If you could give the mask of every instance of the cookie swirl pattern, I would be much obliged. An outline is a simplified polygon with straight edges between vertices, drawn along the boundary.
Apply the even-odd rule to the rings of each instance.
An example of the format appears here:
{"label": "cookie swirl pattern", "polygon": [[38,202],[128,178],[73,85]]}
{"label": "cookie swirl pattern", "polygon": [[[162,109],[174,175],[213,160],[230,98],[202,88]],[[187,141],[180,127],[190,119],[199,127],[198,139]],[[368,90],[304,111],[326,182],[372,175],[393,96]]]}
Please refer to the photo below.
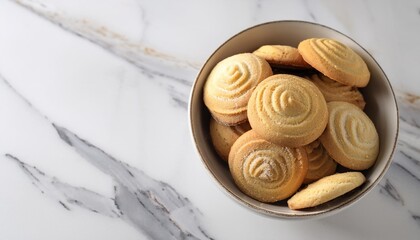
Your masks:
{"label": "cookie swirl pattern", "polygon": [[332,158],[340,164],[350,169],[357,170],[363,170],[369,168],[375,163],[379,150],[379,138],[374,124],[364,112],[354,105],[346,102],[328,102],[329,120],[326,130],[320,138],[322,143]]}
{"label": "cookie swirl pattern", "polygon": [[305,149],[307,153],[308,159],[308,172],[305,178],[304,183],[310,183],[317,180],[321,178],[335,173],[336,167],[337,165],[335,161],[329,156],[327,152],[322,145],[319,140],[317,140],[305,146]]}
{"label": "cookie swirl pattern", "polygon": [[298,51],[298,49],[290,46],[280,45],[264,45],[259,48],[252,53],[256,55],[265,59],[270,64],[276,67],[284,68],[305,69],[311,69],[312,67],[307,63],[304,60]]}
{"label": "cookie swirl pattern", "polygon": [[286,198],[294,194],[301,185],[307,172],[308,165],[306,153],[303,148],[293,148],[283,147],[269,142],[263,139],[254,131],[250,130],[237,139],[232,148],[229,157],[229,167],[233,178],[238,187],[247,195],[262,202],[275,202]]}
{"label": "cookie swirl pattern", "polygon": [[250,53],[245,53],[232,56],[225,59],[220,62],[214,67],[209,76],[204,87],[204,102],[216,120],[226,125],[235,125],[245,121],[247,117],[247,105],[250,95],[257,85],[261,81],[272,74],[272,70],[266,61]]}
{"label": "cookie swirl pattern", "polygon": [[322,94],[314,84],[302,78],[293,75],[279,74],[270,77],[258,85],[256,89],[253,93],[248,104],[248,118],[252,128],[264,138],[272,142],[282,145],[292,147],[303,146],[317,139],[322,133],[327,123],[328,115],[325,99]]}
{"label": "cookie swirl pattern", "polygon": [[350,48],[339,42],[331,39],[319,38],[313,38],[302,41],[299,45],[298,49],[305,61],[322,73],[330,78],[343,84],[352,86],[363,87],[367,85],[370,78],[370,73],[366,64],[361,57]]}
{"label": "cookie swirl pattern", "polygon": [[211,139],[214,147],[217,153],[223,160],[227,162],[229,153],[232,146],[239,136],[251,129],[251,128],[248,122],[245,122],[241,124],[233,126],[226,126],[219,123],[211,117],[210,123],[210,127],[209,127]]}
{"label": "cookie swirl pattern", "polygon": [[351,103],[357,106],[363,110],[366,104],[363,96],[357,88],[353,86],[345,85],[333,80],[322,74],[314,74],[306,78],[311,80],[319,89],[322,93],[324,97],[327,102],[336,101],[343,101]]}

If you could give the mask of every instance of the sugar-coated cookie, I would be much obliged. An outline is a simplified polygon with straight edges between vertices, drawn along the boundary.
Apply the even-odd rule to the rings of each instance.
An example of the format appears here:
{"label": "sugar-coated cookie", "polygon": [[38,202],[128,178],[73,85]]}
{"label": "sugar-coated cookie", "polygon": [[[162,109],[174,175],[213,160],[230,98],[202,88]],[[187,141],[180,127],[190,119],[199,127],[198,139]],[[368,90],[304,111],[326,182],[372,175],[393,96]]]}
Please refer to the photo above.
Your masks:
{"label": "sugar-coated cookie", "polygon": [[363,96],[357,87],[345,85],[331,79],[324,75],[320,73],[318,74],[314,74],[306,78],[311,80],[319,89],[322,93],[324,97],[327,102],[336,101],[342,101],[351,103],[357,106],[363,110],[366,104]]}
{"label": "sugar-coated cookie", "polygon": [[350,48],[342,43],[332,39],[322,38],[310,38],[312,39],[307,39],[299,43],[298,49],[304,60],[320,72],[332,79],[346,85],[360,87],[364,87],[368,84],[370,77],[370,73],[366,64],[362,58]]}
{"label": "sugar-coated cookie", "polygon": [[347,172],[345,173],[337,173],[333,175],[327,176],[309,185],[305,188],[294,195],[287,201],[289,208],[294,210],[317,206],[323,203],[327,202],[340,196],[360,186],[365,182],[365,178],[363,174],[359,172]]}
{"label": "sugar-coated cookie", "polygon": [[252,92],[260,81],[272,75],[272,71],[270,66],[267,61],[251,53],[242,53],[227,58],[218,63],[212,70],[208,77],[204,86],[203,94],[204,102],[214,118],[219,122],[225,125],[235,125],[247,121],[247,104]]}
{"label": "sugar-coated cookie", "polygon": [[227,162],[229,153],[231,148],[233,144],[242,134],[251,129],[251,128],[248,122],[233,126],[226,126],[217,122],[217,121],[212,118],[210,121],[210,134],[213,145],[216,151],[221,158]]}
{"label": "sugar-coated cookie", "polygon": [[311,82],[303,78],[292,75],[284,74],[279,74],[269,77],[258,85],[252,94],[248,104],[248,119],[252,127],[259,135],[267,140],[280,145],[291,147],[303,146],[312,142],[318,138],[325,129],[328,119],[328,112],[326,102],[320,90]]}
{"label": "sugar-coated cookie", "polygon": [[283,45],[264,45],[259,48],[252,53],[264,59],[273,67],[288,68],[309,69],[313,68],[309,64],[304,61],[297,48],[289,46]]}
{"label": "sugar-coated cookie", "polygon": [[375,126],[368,116],[359,108],[352,104],[345,102],[328,102],[328,107],[329,117],[328,124],[324,132],[320,138],[321,142],[331,157],[337,162],[343,166],[353,170],[364,170],[370,167],[375,163],[379,150],[379,138]]}
{"label": "sugar-coated cookie", "polygon": [[317,140],[305,146],[304,147],[307,153],[308,159],[308,171],[304,181],[305,184],[313,182],[323,177],[334,174],[336,170],[337,164],[328,154],[322,145],[319,140]]}
{"label": "sugar-coated cookie", "polygon": [[308,162],[305,150],[302,148],[292,148],[280,146],[267,141],[259,136],[254,130],[250,130],[238,138],[232,147],[229,156],[229,168],[232,176],[236,184],[242,192],[251,197],[262,202],[275,202],[289,197],[296,192],[301,185],[306,175],[308,166]]}

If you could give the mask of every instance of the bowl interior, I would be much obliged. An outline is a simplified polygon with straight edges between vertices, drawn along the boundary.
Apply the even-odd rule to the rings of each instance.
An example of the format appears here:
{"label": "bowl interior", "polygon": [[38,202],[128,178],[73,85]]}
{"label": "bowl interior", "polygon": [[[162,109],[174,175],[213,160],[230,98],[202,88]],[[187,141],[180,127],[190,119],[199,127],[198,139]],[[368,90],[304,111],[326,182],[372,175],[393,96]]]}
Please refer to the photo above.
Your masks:
{"label": "bowl interior", "polygon": [[[198,75],[192,89],[189,108],[191,131],[199,154],[204,164],[218,184],[232,197],[243,205],[262,213],[284,218],[304,218],[329,215],[348,206],[364,195],[377,184],[388,168],[390,164],[395,147],[398,133],[398,111],[394,94],[388,79],[378,64],[371,55],[353,40],[341,33],[325,26],[308,22],[294,21],[276,21],[254,26],[235,35],[219,47],[210,57],[204,65]],[[203,94],[202,89],[207,77],[214,66],[223,59],[238,53],[253,51],[262,45],[273,44],[288,45],[296,47],[299,42],[308,38],[331,38],[339,41],[349,46],[364,59],[371,73],[371,78],[368,87],[361,89],[367,103],[365,111],[375,124],[380,138],[380,150],[378,158],[374,166],[363,172],[367,180],[361,187],[332,201],[310,209],[295,211],[288,208],[285,201],[273,204],[262,203],[247,196],[238,189],[232,179],[227,166],[217,155],[213,149],[209,133],[209,123],[210,115],[203,102]]]}

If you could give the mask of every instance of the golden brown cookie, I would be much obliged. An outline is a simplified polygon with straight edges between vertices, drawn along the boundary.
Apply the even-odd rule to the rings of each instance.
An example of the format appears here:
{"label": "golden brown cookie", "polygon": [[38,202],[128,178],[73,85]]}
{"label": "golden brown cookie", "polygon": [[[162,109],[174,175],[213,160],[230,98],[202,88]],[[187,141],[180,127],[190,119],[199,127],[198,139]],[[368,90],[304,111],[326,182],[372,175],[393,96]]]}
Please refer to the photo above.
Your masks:
{"label": "golden brown cookie", "polygon": [[333,175],[327,176],[311,184],[291,197],[287,202],[290,209],[301,209],[310,207],[314,207],[343,195],[348,192],[358,187],[364,183],[365,179],[364,175],[359,172],[348,172],[344,173],[337,173]]}
{"label": "golden brown cookie", "polygon": [[307,153],[308,159],[308,172],[305,178],[304,182],[305,184],[313,182],[323,177],[334,174],[336,170],[337,165],[335,161],[329,156],[327,152],[322,145],[319,140],[317,140],[309,144],[304,147]]}
{"label": "golden brown cookie", "polygon": [[363,59],[349,47],[335,40],[324,38],[311,38],[303,41],[298,45],[298,49],[304,60],[320,72],[332,79],[346,85],[360,87],[364,87],[368,84],[370,77],[369,69]]}
{"label": "golden brown cookie", "polygon": [[379,138],[374,124],[362,110],[354,105],[346,102],[328,102],[329,119],[328,124],[324,132],[320,138],[321,142],[331,157],[337,162],[343,166],[353,170],[363,170],[370,167],[375,163],[379,150]]}
{"label": "golden brown cookie", "polygon": [[274,143],[285,146],[292,147],[303,146],[312,142],[318,138],[325,129],[328,119],[328,112],[326,102],[322,94],[319,90],[312,82],[297,76],[284,74],[278,74],[270,77],[259,84],[252,94],[248,104],[248,119],[253,129],[264,138]]}
{"label": "golden brown cookie", "polygon": [[227,162],[230,150],[233,144],[237,139],[240,136],[247,131],[251,129],[251,128],[248,122],[243,123],[235,126],[226,126],[219,123],[212,118],[210,121],[210,134],[213,145],[216,151],[221,158]]}
{"label": "golden brown cookie", "polygon": [[250,53],[242,53],[227,58],[218,63],[212,70],[208,77],[204,86],[204,102],[214,118],[219,122],[225,125],[235,125],[246,121],[247,117],[247,104],[252,92],[255,88],[257,84],[267,77],[272,75],[272,71],[270,66],[265,60]]}
{"label": "golden brown cookie", "polygon": [[336,101],[342,101],[351,103],[357,106],[363,110],[366,104],[363,96],[357,87],[345,85],[331,79],[324,75],[320,73],[318,74],[314,74],[306,78],[313,82],[319,89],[322,93],[324,97],[327,102]]}
{"label": "golden brown cookie", "polygon": [[250,130],[238,138],[236,142],[232,146],[228,161],[231,174],[236,184],[242,192],[253,198],[262,202],[275,202],[287,198],[296,192],[301,185],[307,172],[308,164],[306,153],[303,148],[293,148],[283,147],[269,142],[262,138],[254,131]]}
{"label": "golden brown cookie", "polygon": [[290,46],[280,45],[264,45],[259,48],[252,53],[264,59],[271,65],[275,67],[293,68],[304,69],[313,69],[309,64],[305,62],[298,50],[298,49]]}

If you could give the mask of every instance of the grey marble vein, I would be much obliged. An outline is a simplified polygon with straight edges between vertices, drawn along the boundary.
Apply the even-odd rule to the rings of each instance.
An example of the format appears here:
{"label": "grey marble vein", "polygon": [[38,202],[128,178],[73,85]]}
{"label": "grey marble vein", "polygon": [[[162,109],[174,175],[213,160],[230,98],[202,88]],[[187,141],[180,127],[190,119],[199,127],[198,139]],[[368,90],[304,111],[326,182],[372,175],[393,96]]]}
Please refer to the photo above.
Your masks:
{"label": "grey marble vein", "polygon": [[262,4],[262,0],[255,0],[254,3],[255,8],[253,9],[252,16],[253,21],[258,21],[258,19],[260,16],[262,9],[263,5]]}
{"label": "grey marble vein", "polygon": [[396,162],[391,165],[394,166],[404,171],[407,175],[411,177],[420,183],[420,177],[415,175],[411,170],[400,163],[399,163]]}
{"label": "grey marble vein", "polygon": [[[114,55],[121,58],[137,67],[148,79],[152,79],[172,95],[176,95],[177,97],[171,97],[177,106],[186,109],[185,104],[188,100],[189,90],[198,69],[197,65],[156,51],[129,39],[124,36],[112,31],[104,26],[101,26],[83,19],[74,19],[58,11],[57,12],[50,2],[44,2],[41,0],[13,0],[15,2],[66,31],[82,38],[100,47]],[[140,6],[140,14],[144,15]]]}
{"label": "grey marble vein", "polygon": [[45,115],[36,107],[25,97],[11,85],[9,81],[0,73],[0,82],[1,82],[9,89],[30,108],[34,111],[40,116],[49,122],[51,122],[46,115]]}
{"label": "grey marble vein", "polygon": [[[412,132],[406,132],[401,128],[401,135],[399,139],[398,146],[399,149],[402,154],[415,165],[419,166],[420,162],[420,147],[418,143],[420,142],[420,138],[415,134]],[[403,121],[400,125],[404,125]]]}
{"label": "grey marble vein", "polygon": [[175,57],[157,53],[151,54],[154,50],[138,44],[117,33],[110,30],[103,26],[89,22],[85,19],[72,19],[58,11],[50,2],[44,2],[41,0],[12,0],[43,18],[58,26],[64,30],[76,35],[97,45],[131,63],[140,68],[147,75],[151,77],[158,76],[174,80],[183,85],[190,86],[192,82],[185,78],[177,75],[183,73],[176,71],[170,74],[164,71],[158,66],[153,66],[150,62],[154,63],[159,62],[162,64],[171,65],[176,68],[185,67],[186,72],[191,69],[197,70],[197,66],[191,63],[178,59]]}
{"label": "grey marble vein", "polygon": [[259,10],[261,10],[262,6],[262,0],[256,0],[256,8]]}
{"label": "grey marble vein", "polygon": [[[10,153],[6,154],[6,158],[15,161],[41,193],[53,199],[64,208],[69,211],[75,206],[109,217],[119,218],[129,223],[151,239],[213,239],[205,230],[200,221],[201,213],[188,199],[180,194],[169,184],[154,179],[148,176],[142,171],[114,158],[101,149],[88,142],[65,128],[58,126],[13,87],[4,77],[0,75],[1,82],[26,104],[28,108],[36,113],[49,123],[56,131],[61,140],[76,151],[87,161],[101,171],[113,178],[115,182],[115,198],[108,198],[82,187],[75,187],[49,176],[34,166],[30,166]],[[144,215],[138,215],[133,213],[144,213]]]}
{"label": "grey marble vein", "polygon": [[420,228],[420,215],[415,214],[411,212],[410,211],[411,216],[416,222],[419,226]]}
{"label": "grey marble vein", "polygon": [[[174,220],[174,215],[163,205],[157,204],[149,200],[152,196],[152,193],[143,191],[132,192],[126,187],[120,185],[116,189],[116,203],[124,214],[123,217],[129,221],[135,226],[139,228],[147,235],[154,239],[210,239],[204,231],[200,231],[200,228],[194,229],[197,231],[193,233],[183,230],[183,226],[179,224],[179,221]],[[184,209],[182,215],[190,215],[189,210]]]}
{"label": "grey marble vein", "polygon": [[396,167],[404,171],[407,175],[411,177],[420,183],[420,128],[417,123],[418,118],[420,117],[419,113],[420,105],[416,104],[415,105],[415,101],[407,100],[408,97],[413,98],[414,96],[408,94],[405,96],[398,92],[398,101],[401,113],[400,122],[400,132],[397,151],[396,155],[393,162],[392,166]]}
{"label": "grey marble vein", "polygon": [[417,166],[418,167],[420,167],[420,162],[418,160],[411,156],[412,155],[407,153],[403,150],[400,150],[400,153],[406,158],[413,164]]}
{"label": "grey marble vein", "polygon": [[140,191],[153,191],[153,197],[157,200],[159,205],[164,205],[170,211],[190,204],[189,200],[180,195],[169,185],[163,182],[157,181],[147,176],[145,173],[138,169],[132,167],[127,164],[115,159],[102,150],[96,147],[87,141],[80,138],[75,134],[64,128],[53,124],[54,127],[62,140],[69,145],[87,161],[106,174],[109,175],[118,183],[125,186],[129,190],[133,192]]}
{"label": "grey marble vein", "polygon": [[308,14],[311,18],[313,21],[317,22],[317,18],[309,5],[309,4],[308,0],[303,0],[303,5]]}
{"label": "grey marble vein", "polygon": [[390,197],[404,206],[404,201],[400,195],[397,190],[388,178],[386,179],[385,180],[385,184],[380,184],[380,193]]}
{"label": "grey marble vein", "polygon": [[106,174],[112,177],[116,183],[114,198],[107,198],[84,188],[71,186],[47,175],[35,167],[28,165],[11,154],[6,154],[6,157],[17,162],[25,174],[30,178],[32,182],[42,193],[47,195],[59,203],[67,210],[71,210],[74,205],[109,217],[118,217],[129,223],[144,234],[153,239],[212,239],[205,231],[198,218],[201,214],[188,199],[184,197],[168,184],[151,178],[142,171],[116,159],[100,149],[66,129],[53,124],[60,138],[77,152],[87,161]]}
{"label": "grey marble vein", "polygon": [[[188,199],[179,194],[176,190],[166,183],[152,179],[142,171],[118,160],[64,128],[54,125],[61,139],[71,146],[82,156],[89,162],[106,174],[110,175],[118,184],[116,193],[116,203],[126,218],[130,220],[132,224],[138,227],[155,239],[170,239],[169,236],[179,239],[209,239],[210,237],[203,230],[197,218],[199,212],[191,203]],[[134,203],[132,202],[128,205],[121,204],[124,200],[135,199]],[[134,211],[144,212],[144,215],[137,215]],[[137,220],[141,216],[141,221]]]}
{"label": "grey marble vein", "polygon": [[391,164],[407,172],[407,174],[415,179],[420,182],[420,166],[418,161],[406,154],[405,154],[403,150],[399,150],[396,155],[394,162]]}
{"label": "grey marble vein", "polygon": [[6,154],[5,157],[17,163],[23,171],[30,179],[33,185],[38,188],[41,192],[53,199],[67,210],[71,210],[73,206],[77,206],[93,212],[101,214],[110,217],[119,217],[120,213],[114,204],[114,200],[103,196],[82,187],[75,187],[62,182],[56,178],[47,175],[37,168],[23,162],[18,158],[11,154]]}
{"label": "grey marble vein", "polygon": [[167,88],[169,89],[170,96],[173,101],[175,104],[176,105],[186,110],[188,107],[188,98],[185,97],[185,94],[180,93],[179,91],[174,91],[176,90],[171,87]]}

